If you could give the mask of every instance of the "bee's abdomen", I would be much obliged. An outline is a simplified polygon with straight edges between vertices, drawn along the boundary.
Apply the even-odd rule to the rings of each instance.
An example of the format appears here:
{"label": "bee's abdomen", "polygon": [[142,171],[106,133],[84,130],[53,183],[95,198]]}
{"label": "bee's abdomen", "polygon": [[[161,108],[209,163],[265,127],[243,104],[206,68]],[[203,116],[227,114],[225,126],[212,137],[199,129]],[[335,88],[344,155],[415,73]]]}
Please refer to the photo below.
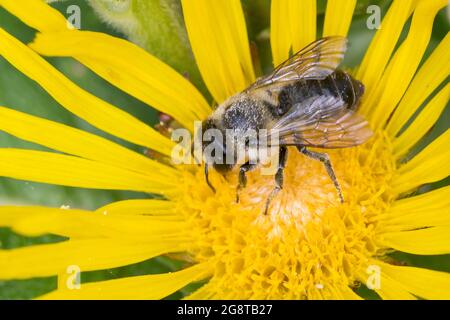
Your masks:
{"label": "bee's abdomen", "polygon": [[338,70],[322,81],[325,86],[329,86],[331,88],[331,92],[336,96],[339,96],[346,104],[350,109],[355,109],[357,106],[360,99],[364,92],[364,88],[363,84],[352,77],[346,72]]}
{"label": "bee's abdomen", "polygon": [[338,70],[323,80],[301,80],[287,87],[279,93],[279,98],[280,110],[286,112],[294,105],[308,101],[313,101],[317,99],[332,99],[346,105],[347,108],[352,109],[356,108],[361,97],[364,92],[364,87],[361,82],[356,80],[346,73],[340,70]]}

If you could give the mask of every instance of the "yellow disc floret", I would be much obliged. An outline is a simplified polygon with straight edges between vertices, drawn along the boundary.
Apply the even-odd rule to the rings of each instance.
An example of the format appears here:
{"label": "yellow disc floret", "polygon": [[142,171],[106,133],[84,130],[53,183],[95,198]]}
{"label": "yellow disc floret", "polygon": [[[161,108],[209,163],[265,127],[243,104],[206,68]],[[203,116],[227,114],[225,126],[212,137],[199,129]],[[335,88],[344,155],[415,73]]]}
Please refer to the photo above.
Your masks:
{"label": "yellow disc floret", "polygon": [[258,169],[248,174],[248,186],[242,190],[240,204],[235,204],[236,182],[236,172],[224,177],[213,173],[211,179],[218,191],[215,195],[204,182],[203,170],[185,173],[183,198],[178,202],[180,211],[184,213],[191,226],[191,234],[194,239],[191,251],[192,258],[199,262],[209,261],[214,267],[214,273],[208,285],[216,298],[289,299],[310,299],[333,297],[344,286],[352,286],[356,284],[358,274],[364,271],[370,258],[383,253],[383,248],[377,246],[377,218],[395,198],[389,188],[389,183],[395,168],[395,162],[390,150],[390,142],[383,133],[377,133],[366,145],[340,150],[327,150],[344,193],[345,202],[341,204],[335,188],[323,165],[302,155],[294,148],[290,148],[288,162],[284,175],[284,188],[272,201],[267,215],[263,215],[265,202],[274,185],[274,176],[261,175]]}

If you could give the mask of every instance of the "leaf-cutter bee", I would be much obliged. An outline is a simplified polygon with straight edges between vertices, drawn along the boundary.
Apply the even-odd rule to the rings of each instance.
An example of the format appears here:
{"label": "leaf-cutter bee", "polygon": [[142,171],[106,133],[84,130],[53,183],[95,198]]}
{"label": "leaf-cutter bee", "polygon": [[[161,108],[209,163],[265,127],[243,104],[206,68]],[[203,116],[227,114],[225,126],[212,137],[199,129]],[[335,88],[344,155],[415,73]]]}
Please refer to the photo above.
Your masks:
{"label": "leaf-cutter bee", "polygon": [[[308,146],[327,149],[352,147],[364,143],[372,134],[367,121],[355,112],[364,93],[364,85],[344,71],[337,69],[344,56],[347,46],[347,38],[336,36],[320,39],[307,46],[280,65],[270,74],[259,79],[242,92],[235,95],[224,102],[202,124],[202,130],[215,129],[225,132],[227,129],[241,132],[247,130],[276,129],[279,136],[277,146],[279,159],[275,179],[276,185],[266,201],[265,215],[273,198],[283,187],[283,172],[287,158],[287,146],[294,146],[306,156],[322,162],[335,186],[341,202],[344,201],[341,188],[327,154],[309,150]],[[213,159],[205,157],[205,180],[214,192],[215,190],[208,178],[208,167],[212,165],[217,171],[223,174],[232,170],[239,162],[227,163],[214,163]],[[237,187],[237,202],[240,189],[244,188],[247,182],[246,173],[255,168],[259,164],[247,162],[239,167],[239,183]],[[220,147],[224,159],[228,150],[225,142]],[[202,148],[206,148],[206,143],[202,141]]]}

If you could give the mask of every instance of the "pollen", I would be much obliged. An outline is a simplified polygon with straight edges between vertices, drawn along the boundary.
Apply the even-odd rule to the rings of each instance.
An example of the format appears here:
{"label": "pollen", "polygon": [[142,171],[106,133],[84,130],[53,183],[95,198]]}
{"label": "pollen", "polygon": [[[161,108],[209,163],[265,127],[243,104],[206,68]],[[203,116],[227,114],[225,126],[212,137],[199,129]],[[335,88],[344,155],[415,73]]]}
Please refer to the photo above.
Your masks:
{"label": "pollen", "polygon": [[377,216],[384,212],[397,195],[390,190],[389,183],[395,170],[395,161],[392,155],[390,142],[384,133],[380,132],[365,144],[358,147],[327,151],[343,191],[345,201],[341,204],[336,190],[322,163],[306,158],[294,148],[289,149],[288,161],[284,174],[284,186],[271,203],[267,215],[263,214],[266,199],[275,185],[273,176],[262,175],[258,169],[248,174],[248,185],[242,190],[240,203],[235,203],[237,176],[236,171],[224,177],[212,172],[211,179],[217,190],[216,195],[206,186],[202,170],[185,172],[182,197],[177,201],[180,212],[184,212],[185,216],[191,227],[190,232],[194,239],[189,253],[194,261],[211,263],[214,271],[207,286],[212,297],[226,299],[315,299],[335,297],[346,287],[357,287],[357,275],[363,273],[370,258],[385,253],[377,244]]}

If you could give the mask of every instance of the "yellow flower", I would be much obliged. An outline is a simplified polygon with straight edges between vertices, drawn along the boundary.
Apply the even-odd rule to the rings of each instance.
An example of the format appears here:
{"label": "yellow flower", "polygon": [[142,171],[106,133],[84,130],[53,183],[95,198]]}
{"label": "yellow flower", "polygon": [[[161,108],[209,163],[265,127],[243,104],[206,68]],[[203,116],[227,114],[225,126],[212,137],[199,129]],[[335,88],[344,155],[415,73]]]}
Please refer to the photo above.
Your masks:
{"label": "yellow flower", "polygon": [[[395,0],[392,4],[355,75],[367,87],[361,109],[376,134],[369,142],[359,147],[329,151],[346,200],[342,205],[322,165],[292,152],[286,169],[284,189],[273,202],[267,216],[261,215],[261,207],[273,185],[272,178],[252,173],[239,205],[234,202],[236,180],[235,173],[226,178],[214,173],[211,178],[219,193],[213,194],[206,184],[202,171],[195,166],[167,166],[95,135],[54,122],[38,118],[4,107],[0,107],[0,129],[19,138],[46,146],[61,153],[4,148],[0,150],[0,176],[84,188],[131,190],[163,195],[164,200],[147,199],[116,202],[92,212],[82,210],[39,207],[0,206],[0,224],[26,236],[56,234],[68,238],[61,242],[0,251],[0,279],[18,279],[64,274],[68,266],[77,265],[81,271],[99,270],[131,264],[164,254],[175,253],[186,261],[186,266],[177,272],[82,284],[80,290],[68,290],[62,275],[59,288],[42,298],[153,299],[163,298],[192,282],[205,279],[207,283],[187,298],[298,299],[360,299],[353,290],[358,283],[369,284],[382,299],[450,298],[450,275],[442,272],[395,264],[386,254],[394,250],[420,255],[450,254],[450,188],[446,187],[409,197],[421,185],[444,179],[449,175],[450,135],[448,130],[407,162],[405,157],[430,129],[448,102],[450,86],[444,83],[450,71],[450,35],[446,35],[427,60],[419,67],[430,38],[435,14],[447,4],[446,0]],[[192,128],[193,121],[205,119],[211,111],[209,104],[191,84],[165,64],[131,43],[105,34],[67,29],[64,17],[40,0],[0,0],[0,5],[39,32],[29,48],[4,31],[0,29],[0,54],[21,72],[38,83],[65,108],[100,129],[122,139],[169,156],[174,143],[137,119],[80,88],[48,64],[40,55],[73,57],[114,85],[151,106],[170,115],[187,128]],[[199,69],[208,88],[217,103],[238,92],[255,80],[243,13],[239,1],[183,0],[182,5],[188,34]],[[275,65],[317,38],[316,1],[273,0],[271,12],[271,43]],[[347,35],[356,1],[328,0],[323,35]],[[411,24],[406,39],[396,48],[402,29],[412,15]],[[403,128],[417,110],[421,110],[410,126]]]}

